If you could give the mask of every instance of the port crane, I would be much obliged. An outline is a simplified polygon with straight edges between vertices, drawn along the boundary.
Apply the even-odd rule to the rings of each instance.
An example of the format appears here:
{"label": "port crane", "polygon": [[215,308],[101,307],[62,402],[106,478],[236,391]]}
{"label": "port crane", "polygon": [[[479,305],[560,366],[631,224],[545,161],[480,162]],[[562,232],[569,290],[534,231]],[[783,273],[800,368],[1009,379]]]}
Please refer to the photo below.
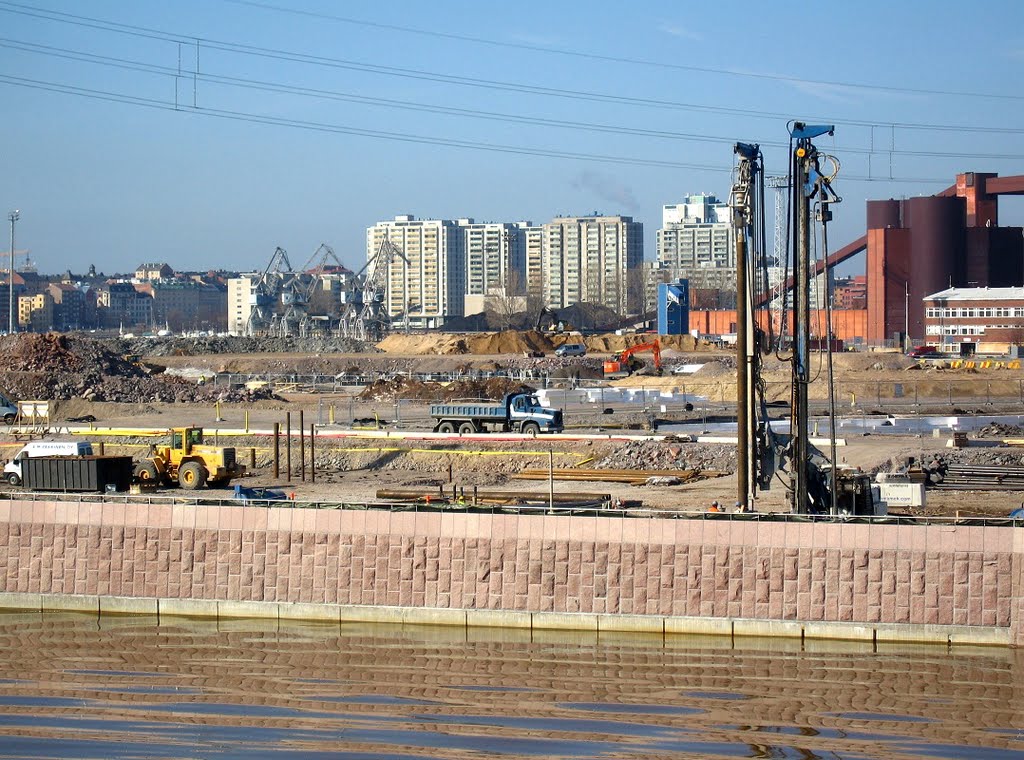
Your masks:
{"label": "port crane", "polygon": [[[385,235],[377,249],[364,266],[354,277],[357,284],[363,276],[362,286],[353,290],[341,318],[339,329],[341,336],[374,342],[381,340],[391,327],[391,319],[386,301],[389,272],[394,261],[399,258],[408,265],[408,260],[403,252]],[[406,323],[409,319],[408,308],[406,310]]]}

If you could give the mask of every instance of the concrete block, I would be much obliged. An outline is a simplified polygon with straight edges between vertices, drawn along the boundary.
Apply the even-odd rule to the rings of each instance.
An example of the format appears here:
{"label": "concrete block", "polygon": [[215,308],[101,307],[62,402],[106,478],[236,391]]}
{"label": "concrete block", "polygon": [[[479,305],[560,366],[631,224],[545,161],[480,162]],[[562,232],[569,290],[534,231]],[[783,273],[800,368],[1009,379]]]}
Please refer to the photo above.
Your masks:
{"label": "concrete block", "polygon": [[41,609],[45,611],[74,611],[99,613],[99,597],[94,595],[80,595],[48,594],[41,597]]}
{"label": "concrete block", "polygon": [[418,625],[435,626],[458,626],[465,627],[467,623],[466,611],[458,609],[434,608],[406,608],[404,612],[403,623]]}
{"label": "concrete block", "polygon": [[733,622],[730,618],[694,617],[669,617],[664,620],[664,630],[666,634],[710,635],[715,636],[731,636],[733,632]]}
{"label": "concrete block", "polygon": [[279,604],[275,602],[251,602],[229,601],[217,601],[217,613],[219,618],[272,618],[276,620],[279,616]]}
{"label": "concrete block", "polygon": [[174,616],[198,618],[218,618],[218,602],[214,600],[192,599],[158,599],[158,612],[160,616]]}
{"label": "concrete block", "polygon": [[876,640],[878,642],[917,643],[931,643],[948,644],[952,626],[928,624],[903,625],[899,624],[879,624],[874,624]]}
{"label": "concrete block", "polygon": [[802,638],[804,623],[796,621],[772,620],[736,619],[733,624],[733,636],[793,638]]}
{"label": "concrete block", "polygon": [[135,615],[158,615],[158,600],[154,598],[144,598],[101,596],[99,600],[100,614]]}
{"label": "concrete block", "polygon": [[563,630],[598,631],[598,616],[589,614],[554,613],[539,612],[532,615],[532,626],[534,630]]}
{"label": "concrete block", "polygon": [[7,610],[33,610],[39,612],[42,608],[42,595],[37,593],[2,592],[0,595],[0,609]]}
{"label": "concrete block", "polygon": [[599,632],[609,631],[639,633],[650,633],[663,634],[665,629],[665,618],[658,616],[624,615],[610,615],[605,614],[597,616],[598,628]]}
{"label": "concrete block", "polygon": [[1010,629],[1002,627],[976,626],[949,626],[949,643],[956,645],[1009,646],[1011,645]]}
{"label": "concrete block", "polygon": [[804,636],[809,639],[822,639],[860,641],[873,641],[875,637],[875,626],[868,624],[833,622],[803,622]]}
{"label": "concrete block", "polygon": [[303,603],[282,603],[278,604],[279,619],[339,622],[339,609],[337,605],[329,604]]}
{"label": "concrete block", "polygon": [[465,611],[466,624],[471,627],[487,627],[528,629],[532,628],[532,614],[528,612],[522,612],[498,610],[489,610],[471,609]]}
{"label": "concrete block", "polygon": [[341,605],[339,609],[339,621],[343,622],[403,623],[406,609],[398,607],[393,607],[358,605]]}

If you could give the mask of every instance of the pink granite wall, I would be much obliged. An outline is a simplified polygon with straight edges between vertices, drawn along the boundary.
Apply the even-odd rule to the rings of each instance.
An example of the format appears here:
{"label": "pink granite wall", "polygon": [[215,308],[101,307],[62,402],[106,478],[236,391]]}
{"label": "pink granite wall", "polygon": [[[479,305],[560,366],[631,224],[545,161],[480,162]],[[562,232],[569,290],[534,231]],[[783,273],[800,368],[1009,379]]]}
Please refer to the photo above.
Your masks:
{"label": "pink granite wall", "polygon": [[1021,530],[1001,527],[860,525],[496,515],[428,514],[276,508],[101,504],[62,502],[1,502],[0,507],[0,591],[17,592],[539,611],[643,614],[818,621],[943,624],[1021,628],[1022,550]]}

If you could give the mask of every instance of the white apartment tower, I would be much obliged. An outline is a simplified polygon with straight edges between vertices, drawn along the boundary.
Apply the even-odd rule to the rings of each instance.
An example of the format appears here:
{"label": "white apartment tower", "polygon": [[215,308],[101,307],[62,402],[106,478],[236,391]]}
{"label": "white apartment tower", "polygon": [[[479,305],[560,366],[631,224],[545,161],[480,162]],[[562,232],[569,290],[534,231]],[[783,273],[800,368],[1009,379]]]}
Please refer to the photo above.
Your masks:
{"label": "white apartment tower", "polygon": [[594,216],[582,217],[559,217],[544,225],[542,263],[543,293],[546,303],[554,309],[563,308],[579,302],[599,303],[621,314],[627,314],[635,305],[629,302],[628,272],[640,266],[643,258],[643,225],[626,216]]}
{"label": "white apartment tower", "polygon": [[657,233],[657,257],[661,266],[668,270],[672,279],[683,278],[690,279],[690,289],[733,287],[735,282],[735,230],[731,222],[730,207],[711,194],[688,195],[684,203],[664,205],[662,227]]}
{"label": "white apartment tower", "polygon": [[383,221],[367,229],[367,260],[375,256],[385,235],[403,253],[404,259],[396,256],[391,261],[386,279],[387,285],[386,310],[393,320],[421,329],[442,326],[447,316],[459,316],[463,314],[466,289],[466,272],[459,226],[454,222],[447,220],[417,220],[413,215],[398,215],[391,221]]}

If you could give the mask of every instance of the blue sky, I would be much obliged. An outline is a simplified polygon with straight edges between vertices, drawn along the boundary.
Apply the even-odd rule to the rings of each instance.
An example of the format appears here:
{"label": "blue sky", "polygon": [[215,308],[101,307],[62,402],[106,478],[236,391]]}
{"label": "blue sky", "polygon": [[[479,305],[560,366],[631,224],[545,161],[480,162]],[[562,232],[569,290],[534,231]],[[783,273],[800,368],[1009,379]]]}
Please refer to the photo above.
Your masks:
{"label": "blue sky", "polygon": [[[699,3],[663,2],[328,2],[324,0],[21,0],[0,2],[0,210],[20,209],[16,249],[28,248],[41,271],[127,271],[143,261],[165,260],[178,269],[260,269],[280,245],[298,267],[325,241],[354,269],[365,261],[365,227],[404,212],[426,217],[546,221],[559,214],[624,213],[646,224],[646,257],[652,259],[661,206],[696,191],[728,196],[733,140],[762,143],[769,172],[785,172],[788,118],[836,124],[836,135],[816,142],[843,162],[834,187],[843,198],[829,236],[835,248],[864,232],[864,200],[934,193],[966,170],[1024,174],[1024,90],[1024,6],[1017,2]],[[1001,223],[1024,225],[1024,204],[1014,198],[1001,203]]]}

